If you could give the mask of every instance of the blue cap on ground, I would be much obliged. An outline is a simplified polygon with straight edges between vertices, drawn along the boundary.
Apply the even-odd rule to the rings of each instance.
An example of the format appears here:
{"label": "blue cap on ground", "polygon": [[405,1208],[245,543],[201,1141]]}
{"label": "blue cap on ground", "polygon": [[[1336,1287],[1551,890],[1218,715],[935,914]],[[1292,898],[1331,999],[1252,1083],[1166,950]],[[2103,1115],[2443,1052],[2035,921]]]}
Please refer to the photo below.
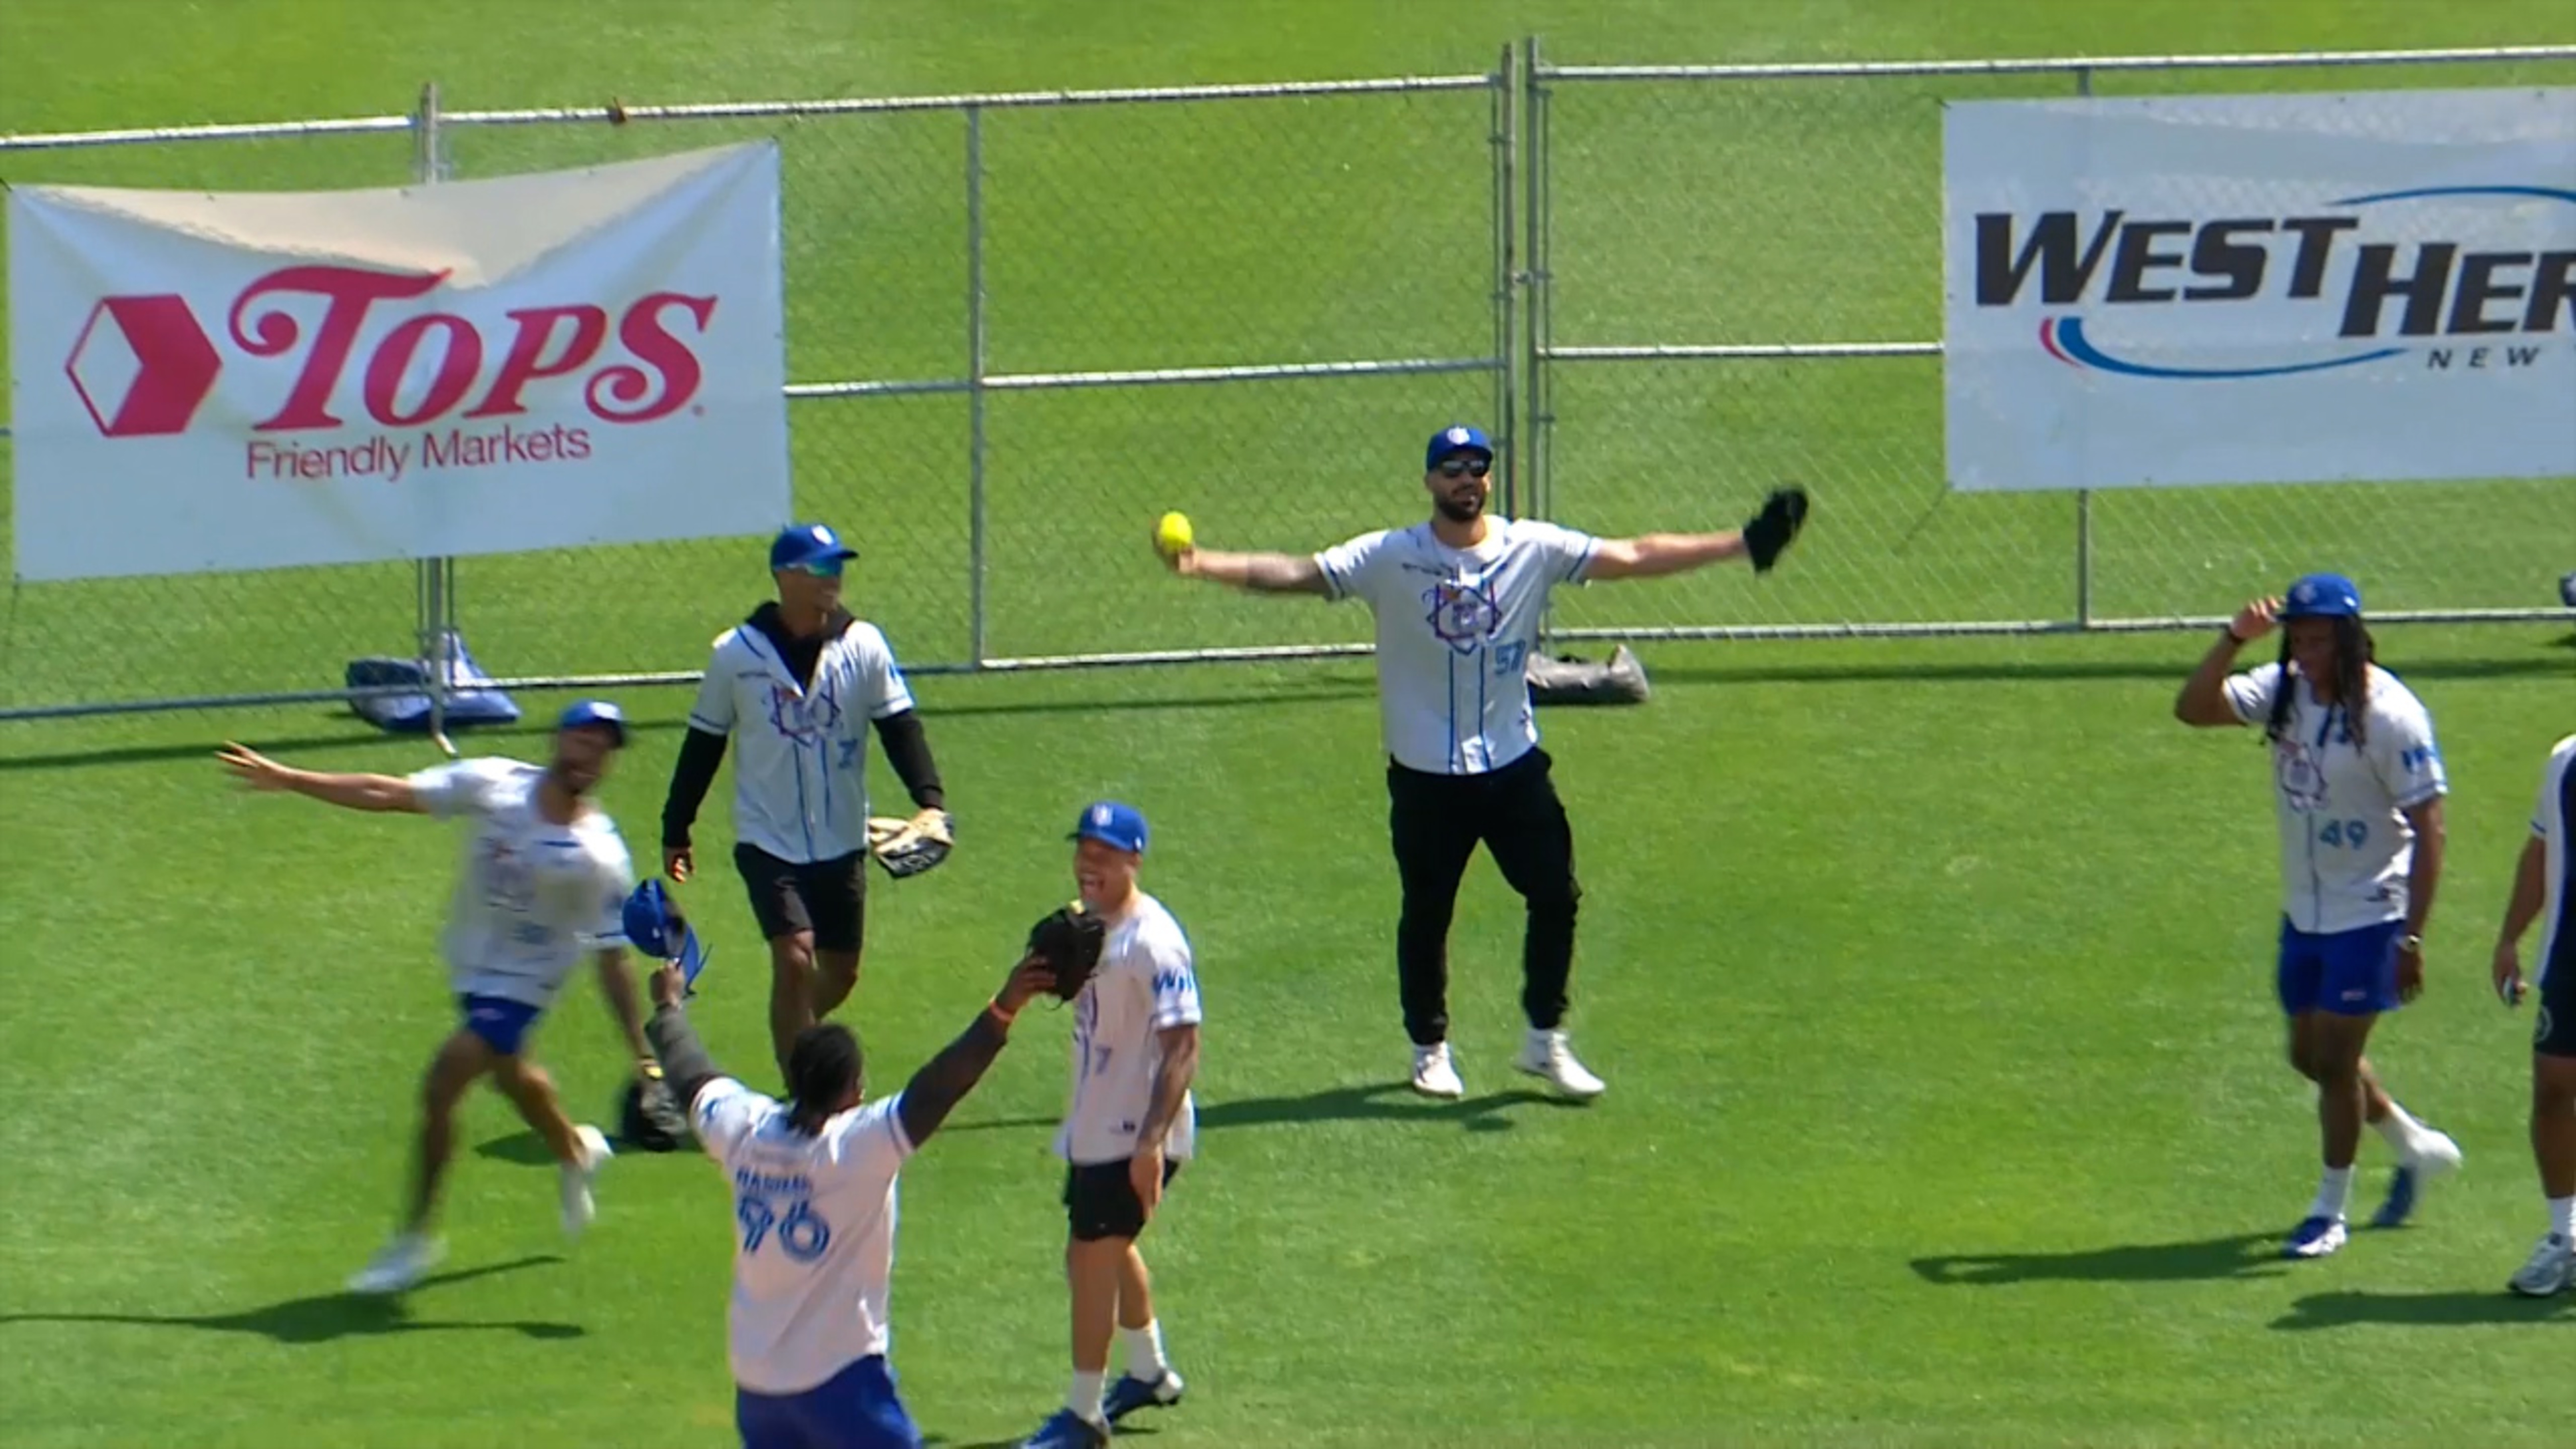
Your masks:
{"label": "blue cap on ground", "polygon": [[1148,839],[1147,823],[1141,813],[1132,806],[1117,801],[1100,801],[1085,807],[1070,838],[1095,840],[1118,850],[1140,854],[1145,851]]}
{"label": "blue cap on ground", "polygon": [[770,567],[773,572],[828,562],[837,562],[857,557],[857,551],[846,546],[834,530],[820,523],[790,524],[776,536],[770,550]]}
{"label": "blue cap on ground", "polygon": [[679,963],[685,982],[692,987],[710,957],[659,879],[647,878],[631,894],[622,908],[622,927],[631,947],[658,960]]}
{"label": "blue cap on ground", "polygon": [[1453,453],[1464,451],[1480,453],[1489,460],[1494,456],[1488,437],[1479,429],[1464,425],[1453,425],[1433,435],[1426,446],[1425,472],[1435,469],[1441,460]]}
{"label": "blue cap on ground", "polygon": [[2283,619],[2357,617],[2362,613],[2361,595],[2356,584],[2344,575],[2316,572],[2295,580],[2285,596],[2279,617]]}
{"label": "blue cap on ground", "polygon": [[604,726],[611,732],[617,747],[622,748],[626,741],[626,721],[621,709],[613,703],[596,699],[584,699],[574,703],[563,712],[558,723],[559,731],[588,726]]}

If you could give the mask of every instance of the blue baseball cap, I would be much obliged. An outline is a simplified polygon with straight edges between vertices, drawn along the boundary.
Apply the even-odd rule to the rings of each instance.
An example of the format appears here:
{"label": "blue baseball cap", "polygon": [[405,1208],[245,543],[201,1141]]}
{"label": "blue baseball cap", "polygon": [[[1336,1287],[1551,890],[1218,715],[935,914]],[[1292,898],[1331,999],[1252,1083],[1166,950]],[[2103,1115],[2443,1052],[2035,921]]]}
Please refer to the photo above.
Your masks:
{"label": "blue baseball cap", "polygon": [[2358,617],[2362,611],[2361,595],[2356,584],[2345,576],[2329,573],[2317,573],[2304,576],[2294,581],[2286,594],[2278,617],[2285,619],[2311,618]]}
{"label": "blue baseball cap", "polygon": [[558,730],[567,730],[589,726],[601,726],[607,728],[614,738],[616,747],[622,748],[626,742],[627,732],[625,717],[618,706],[605,700],[585,699],[576,702],[567,708],[559,718]]}
{"label": "blue baseball cap", "polygon": [[836,563],[859,556],[856,550],[846,546],[834,530],[820,523],[790,524],[776,536],[770,550],[769,561],[772,572],[808,567],[825,563]]}
{"label": "blue baseball cap", "polygon": [[1487,437],[1480,429],[1464,425],[1453,425],[1433,435],[1427,444],[1425,466],[1426,472],[1435,468],[1442,459],[1453,453],[1467,451],[1480,453],[1489,460],[1495,455]]}
{"label": "blue baseball cap", "polygon": [[1147,824],[1141,813],[1132,806],[1117,801],[1100,801],[1085,807],[1069,840],[1095,840],[1118,850],[1139,854],[1146,850],[1148,838]]}
{"label": "blue baseball cap", "polygon": [[659,960],[679,963],[684,980],[691,989],[711,956],[658,878],[648,878],[627,898],[622,910],[622,926],[630,946]]}

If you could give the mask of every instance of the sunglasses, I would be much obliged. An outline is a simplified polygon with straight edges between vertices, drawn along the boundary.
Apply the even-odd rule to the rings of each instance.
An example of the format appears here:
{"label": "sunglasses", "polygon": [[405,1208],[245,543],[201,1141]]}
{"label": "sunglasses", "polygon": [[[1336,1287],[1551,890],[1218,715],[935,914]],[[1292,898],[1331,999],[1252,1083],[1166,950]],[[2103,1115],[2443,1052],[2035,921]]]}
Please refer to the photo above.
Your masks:
{"label": "sunglasses", "polygon": [[1437,465],[1437,472],[1451,478],[1468,475],[1480,478],[1487,476],[1491,466],[1490,460],[1480,458],[1470,459],[1445,459]]}
{"label": "sunglasses", "polygon": [[794,565],[790,571],[799,572],[821,578],[837,578],[843,575],[846,560],[831,559]]}

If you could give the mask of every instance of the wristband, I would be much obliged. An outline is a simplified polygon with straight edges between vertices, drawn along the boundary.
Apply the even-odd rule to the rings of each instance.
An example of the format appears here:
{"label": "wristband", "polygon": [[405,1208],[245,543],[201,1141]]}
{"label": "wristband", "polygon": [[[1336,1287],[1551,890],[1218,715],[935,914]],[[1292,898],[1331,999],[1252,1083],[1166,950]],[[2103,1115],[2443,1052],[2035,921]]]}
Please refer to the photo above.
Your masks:
{"label": "wristband", "polygon": [[2251,640],[2240,636],[2233,630],[2232,621],[2222,625],[2222,632],[2231,642],[2240,647],[2250,644]]}
{"label": "wristband", "polygon": [[2397,944],[2400,952],[2420,953],[2423,945],[2423,937],[2419,934],[2402,935]]}
{"label": "wristband", "polygon": [[988,1001],[986,1012],[996,1020],[997,1024],[1007,1029],[1015,1019],[1016,1012],[1003,1010],[996,998]]}

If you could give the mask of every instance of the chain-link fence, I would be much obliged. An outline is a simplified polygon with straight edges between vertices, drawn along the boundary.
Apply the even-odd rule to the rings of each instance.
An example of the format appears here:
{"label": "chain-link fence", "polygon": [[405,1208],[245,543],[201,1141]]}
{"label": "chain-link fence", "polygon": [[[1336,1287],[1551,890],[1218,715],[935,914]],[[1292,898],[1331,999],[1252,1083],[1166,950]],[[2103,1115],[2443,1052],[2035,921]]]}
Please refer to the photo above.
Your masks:
{"label": "chain-link fence", "polygon": [[2367,89],[2576,84],[2576,45],[2446,52],[1742,66],[1554,66],[1530,45],[1524,56],[1529,290],[1527,463],[1546,515],[1604,534],[1732,525],[1778,480],[1811,487],[1817,512],[1792,566],[1757,581],[1738,569],[1559,596],[1551,622],[1558,638],[1741,637],[2200,627],[2306,568],[2336,566],[2366,580],[2375,613],[2426,618],[2560,617],[2557,580],[2576,565],[2576,480],[1951,494],[1943,462],[1942,106],[1951,101],[2237,89]]}
{"label": "chain-link fence", "polygon": [[[1730,525],[1772,479],[1808,481],[1819,512],[1794,564],[1758,581],[1736,569],[1562,597],[1554,624],[1563,638],[2170,627],[2322,558],[2356,571],[2395,608],[2522,618],[2542,581],[2576,564],[2576,488],[2540,483],[1951,496],[1941,466],[1940,106],[1946,99],[2205,86],[2213,69],[2282,68],[2265,85],[2520,84],[2576,81],[2576,47],[2365,56],[2215,57],[1768,67],[1543,66],[1532,41],[1484,75],[1135,91],[442,113],[433,88],[409,116],[0,139],[8,181],[246,190],[377,186],[573,167],[772,135],[781,142],[795,505],[860,542],[856,596],[916,673],[1343,653],[1366,649],[1360,615],[1259,605],[1161,579],[1142,546],[1154,515],[1181,508],[1215,546],[1304,549],[1386,523],[1419,505],[1407,455],[1441,421],[1483,420],[1500,447],[1504,507],[1606,532]],[[410,650],[452,625],[504,686],[692,680],[712,635],[767,594],[760,539],[736,539],[256,573],[23,585],[0,604],[0,719],[246,700],[335,699],[344,660]]]}

